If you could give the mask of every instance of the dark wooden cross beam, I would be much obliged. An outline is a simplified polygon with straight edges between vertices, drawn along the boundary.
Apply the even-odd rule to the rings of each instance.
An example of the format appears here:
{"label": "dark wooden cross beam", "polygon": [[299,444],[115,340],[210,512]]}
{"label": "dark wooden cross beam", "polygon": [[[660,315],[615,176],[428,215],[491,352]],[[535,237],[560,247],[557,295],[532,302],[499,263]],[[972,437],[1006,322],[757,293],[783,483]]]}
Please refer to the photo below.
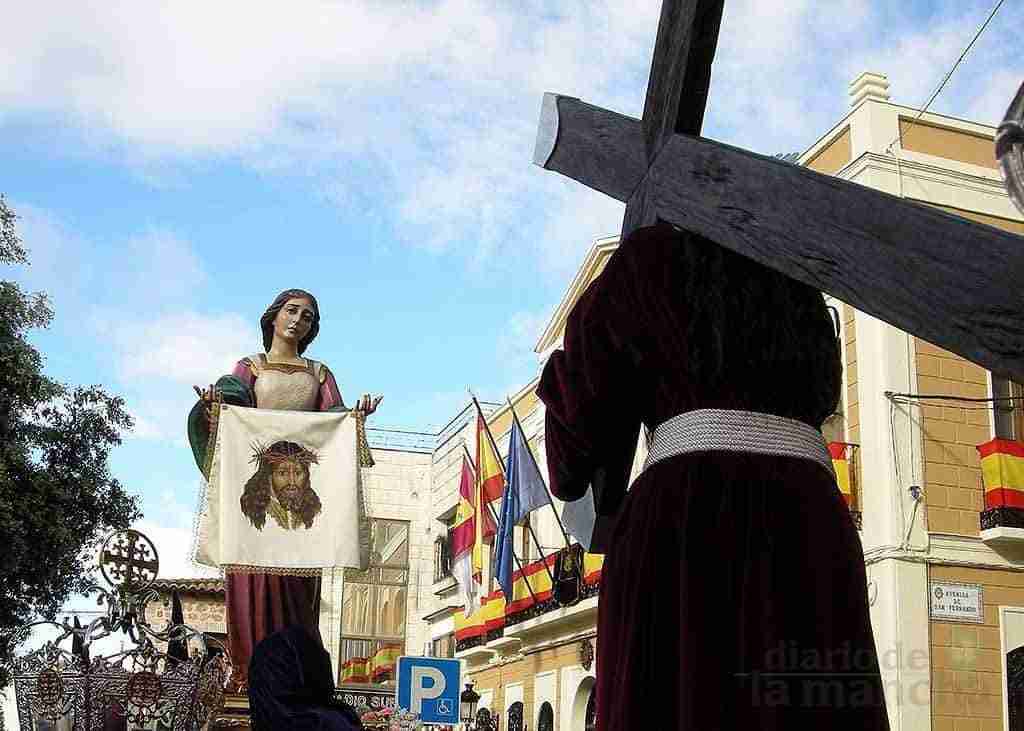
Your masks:
{"label": "dark wooden cross beam", "polygon": [[664,0],[642,121],[595,107],[574,98],[545,93],[534,161],[627,203],[622,236],[639,227],[661,220],[696,233],[832,295],[858,309],[1019,382],[1024,382],[1024,238],[840,179],[699,137],[724,0]]}

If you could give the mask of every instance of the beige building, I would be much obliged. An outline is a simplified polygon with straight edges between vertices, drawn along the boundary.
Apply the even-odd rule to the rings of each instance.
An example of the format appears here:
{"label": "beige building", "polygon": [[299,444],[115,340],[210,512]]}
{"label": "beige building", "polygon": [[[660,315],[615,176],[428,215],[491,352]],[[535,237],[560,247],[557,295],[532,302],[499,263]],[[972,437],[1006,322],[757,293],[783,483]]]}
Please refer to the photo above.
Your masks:
{"label": "beige building", "polygon": [[[843,419],[848,441],[859,445],[857,466],[872,617],[883,668],[893,729],[1022,729],[1023,717],[1009,724],[1006,656],[1024,643],[1024,555],[1018,551],[1024,531],[1012,525],[1012,511],[987,509],[978,448],[996,437],[1021,440],[1020,402],[992,402],[991,398],[1019,394],[1019,389],[980,367],[842,304],[846,379]],[[799,164],[1015,233],[1024,233],[1024,221],[1008,199],[994,156],[994,127],[935,114],[923,114],[890,102],[886,78],[866,73],[851,84],[851,112],[799,158]],[[985,266],[964,250],[964,265]],[[1011,689],[1021,681],[1017,675],[1010,680]]]}

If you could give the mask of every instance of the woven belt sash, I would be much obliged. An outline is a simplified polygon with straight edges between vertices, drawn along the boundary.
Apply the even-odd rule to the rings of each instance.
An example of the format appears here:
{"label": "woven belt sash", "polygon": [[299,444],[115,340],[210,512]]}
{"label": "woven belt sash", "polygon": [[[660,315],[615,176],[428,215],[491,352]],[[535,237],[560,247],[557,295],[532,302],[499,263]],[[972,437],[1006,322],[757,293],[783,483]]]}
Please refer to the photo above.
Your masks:
{"label": "woven belt sash", "polygon": [[765,413],[719,409],[700,409],[680,414],[665,421],[654,430],[650,442],[650,449],[644,464],[644,470],[667,458],[685,453],[711,451],[741,452],[794,457],[811,460],[819,464],[835,477],[832,461],[823,436],[819,430],[802,422]]}

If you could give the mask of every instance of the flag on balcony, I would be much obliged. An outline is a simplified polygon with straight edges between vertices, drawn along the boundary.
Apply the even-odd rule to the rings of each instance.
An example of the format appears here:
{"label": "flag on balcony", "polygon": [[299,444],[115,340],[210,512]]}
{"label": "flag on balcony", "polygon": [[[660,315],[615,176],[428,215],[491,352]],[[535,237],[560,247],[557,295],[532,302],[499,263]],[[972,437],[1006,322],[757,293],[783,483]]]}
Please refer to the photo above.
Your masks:
{"label": "flag on balcony", "polygon": [[848,448],[853,446],[840,442],[832,442],[827,445],[831,458],[836,477],[838,487],[848,507],[851,506],[853,498],[852,496],[850,462],[848,458]]}
{"label": "flag on balcony", "polygon": [[596,512],[593,491],[589,486],[581,499],[565,502],[561,516],[563,523],[568,534],[577,539],[584,549],[590,551],[596,522]]}
{"label": "flag on balcony", "polygon": [[480,578],[474,572],[475,554],[480,550],[477,540],[476,521],[475,479],[467,457],[464,453],[462,465],[459,494],[459,502],[452,531],[452,574],[459,585],[464,601],[466,615],[472,614],[476,610]]}
{"label": "flag on balcony", "polygon": [[520,424],[513,413],[508,456],[507,483],[504,492],[497,531],[495,559],[497,580],[506,598],[512,600],[513,574],[514,530],[530,512],[549,503],[548,492],[542,476],[531,454]]}
{"label": "flag on balcony", "polygon": [[501,499],[505,482],[503,465],[497,452],[492,436],[482,413],[477,405],[478,414],[477,425],[476,496],[476,535],[477,549],[474,553],[474,574],[482,574],[484,555],[483,545],[492,543],[497,529],[493,515],[496,507],[492,504]]}
{"label": "flag on balcony", "polygon": [[985,509],[1000,507],[1024,508],[1024,444],[1013,440],[996,438],[977,447],[981,460],[982,474],[985,491]]}
{"label": "flag on balcony", "polygon": [[477,475],[480,493],[488,504],[501,499],[504,490],[505,482],[504,469],[486,420],[481,411],[478,415],[477,428]]}

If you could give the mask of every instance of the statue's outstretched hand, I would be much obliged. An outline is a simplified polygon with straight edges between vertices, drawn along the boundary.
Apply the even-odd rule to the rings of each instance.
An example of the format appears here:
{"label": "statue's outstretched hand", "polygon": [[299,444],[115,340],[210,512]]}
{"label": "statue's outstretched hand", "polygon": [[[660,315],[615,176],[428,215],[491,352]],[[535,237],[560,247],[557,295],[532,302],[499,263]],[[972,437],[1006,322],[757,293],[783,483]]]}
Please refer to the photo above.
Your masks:
{"label": "statue's outstretched hand", "polygon": [[206,389],[202,389],[197,386],[192,386],[203,406],[204,412],[209,420],[211,413],[211,407],[214,402],[221,400],[221,395],[212,384]]}
{"label": "statue's outstretched hand", "polygon": [[362,412],[367,416],[375,412],[383,397],[382,395],[372,398],[370,394],[364,394],[359,401],[354,409]]}

